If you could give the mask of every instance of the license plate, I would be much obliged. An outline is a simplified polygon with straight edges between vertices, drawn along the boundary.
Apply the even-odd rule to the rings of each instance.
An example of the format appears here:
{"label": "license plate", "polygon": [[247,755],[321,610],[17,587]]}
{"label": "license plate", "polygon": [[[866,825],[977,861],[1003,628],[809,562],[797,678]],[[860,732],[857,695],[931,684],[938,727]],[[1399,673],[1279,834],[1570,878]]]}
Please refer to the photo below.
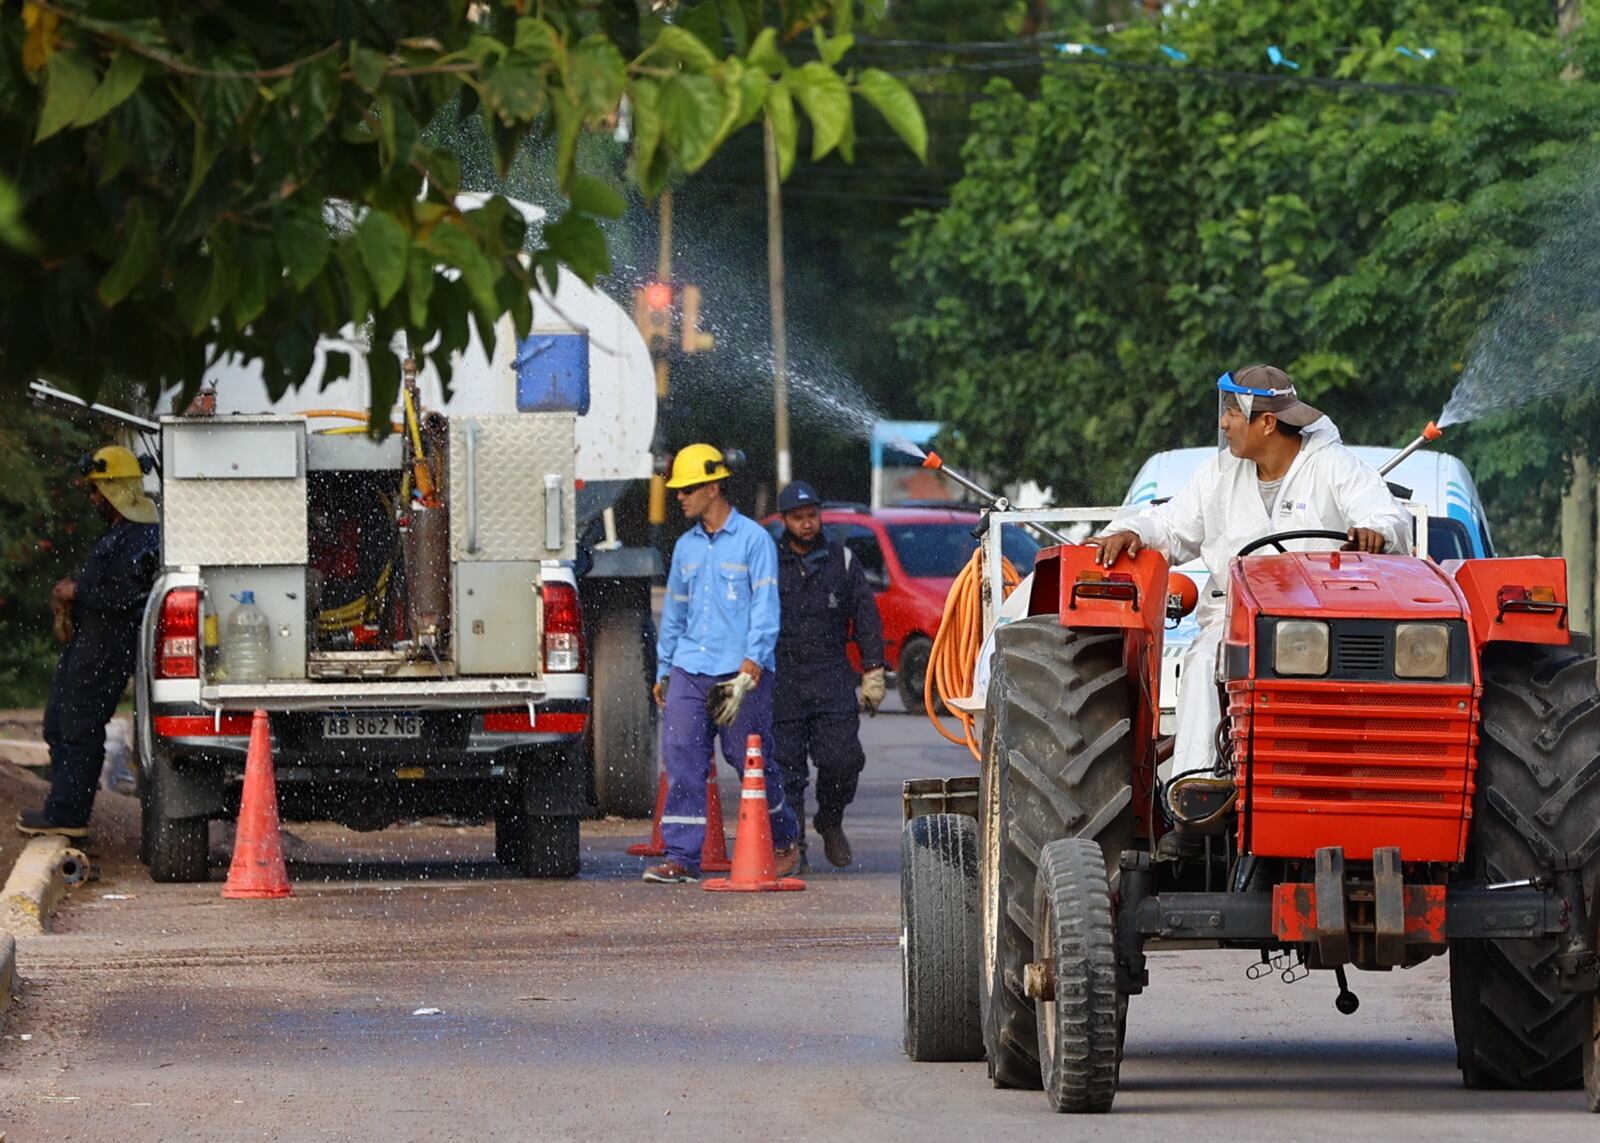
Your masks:
{"label": "license plate", "polygon": [[324,738],[353,739],[404,739],[420,737],[421,716],[413,713],[367,712],[355,713],[327,714],[322,717]]}

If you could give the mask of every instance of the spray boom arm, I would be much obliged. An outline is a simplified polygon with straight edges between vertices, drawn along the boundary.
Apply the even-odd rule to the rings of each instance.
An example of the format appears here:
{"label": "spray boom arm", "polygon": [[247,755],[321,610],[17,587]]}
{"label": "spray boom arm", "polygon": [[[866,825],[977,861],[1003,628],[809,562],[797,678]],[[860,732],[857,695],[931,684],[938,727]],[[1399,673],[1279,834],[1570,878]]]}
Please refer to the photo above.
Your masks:
{"label": "spray boom arm", "polygon": [[[1009,500],[1004,496],[991,492],[967,476],[948,466],[936,452],[929,450],[921,466],[938,472],[979,497],[987,509],[1005,511],[1011,508]],[[1057,544],[1069,544],[1070,540],[1058,532],[1034,523],[1034,528]]]}
{"label": "spray boom arm", "polygon": [[1419,436],[1378,468],[1379,476],[1386,476],[1405,459],[1424,445],[1438,439],[1444,431],[1435,422],[1430,421]]}

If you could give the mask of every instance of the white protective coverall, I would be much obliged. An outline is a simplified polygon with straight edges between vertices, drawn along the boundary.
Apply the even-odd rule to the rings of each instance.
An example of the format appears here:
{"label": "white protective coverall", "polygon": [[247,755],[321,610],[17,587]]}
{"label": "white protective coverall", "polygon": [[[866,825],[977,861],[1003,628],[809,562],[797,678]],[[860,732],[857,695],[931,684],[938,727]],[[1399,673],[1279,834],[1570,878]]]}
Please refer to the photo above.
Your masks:
{"label": "white protective coverall", "polygon": [[[1301,430],[1302,447],[1285,475],[1270,511],[1264,506],[1255,462],[1234,457],[1226,448],[1202,465],[1183,489],[1167,502],[1118,519],[1106,526],[1105,532],[1131,531],[1175,566],[1200,556],[1210,572],[1210,581],[1201,591],[1195,618],[1201,630],[1183,660],[1171,776],[1212,769],[1215,759],[1214,737],[1222,713],[1215,681],[1219,649],[1225,633],[1225,593],[1229,562],[1244,545],[1271,533],[1298,530],[1330,530],[1344,533],[1354,526],[1378,531],[1385,539],[1385,551],[1410,552],[1412,545],[1412,517],[1399,505],[1376,470],[1343,445],[1337,428],[1325,415]],[[1287,541],[1287,550],[1333,550],[1342,546],[1332,540]]]}

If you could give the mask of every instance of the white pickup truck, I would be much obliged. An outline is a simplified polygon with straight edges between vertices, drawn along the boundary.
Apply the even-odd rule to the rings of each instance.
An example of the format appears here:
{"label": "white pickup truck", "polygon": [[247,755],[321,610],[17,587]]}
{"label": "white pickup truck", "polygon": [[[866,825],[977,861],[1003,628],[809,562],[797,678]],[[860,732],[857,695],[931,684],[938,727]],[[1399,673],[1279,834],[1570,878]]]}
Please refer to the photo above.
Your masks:
{"label": "white pickup truck", "polygon": [[[163,569],[148,603],[138,675],[136,734],[143,778],[143,856],[157,881],[199,881],[208,877],[208,822],[237,815],[253,711],[269,715],[281,815],[288,820],[326,819],[368,830],[420,815],[449,814],[495,821],[496,855],[528,876],[572,876],[579,868],[579,820],[590,790],[584,739],[590,711],[583,621],[573,563],[575,544],[574,413],[538,412],[426,418],[435,489],[431,516],[412,492],[413,438],[401,431],[380,442],[313,415],[221,415],[161,418]],[[227,619],[245,591],[268,620],[270,665],[263,678],[246,681],[228,675]]]}

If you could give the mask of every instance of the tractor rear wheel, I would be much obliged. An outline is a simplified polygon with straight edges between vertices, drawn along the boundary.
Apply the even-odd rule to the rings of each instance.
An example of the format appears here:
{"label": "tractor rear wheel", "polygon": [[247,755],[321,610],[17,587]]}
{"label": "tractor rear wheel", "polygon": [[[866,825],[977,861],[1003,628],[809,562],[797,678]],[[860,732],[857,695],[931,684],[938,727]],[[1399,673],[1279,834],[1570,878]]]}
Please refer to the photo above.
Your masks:
{"label": "tractor rear wheel", "polygon": [[1043,1086],[1053,1108],[1059,1112],[1104,1112],[1110,1110],[1118,1085],[1127,999],[1118,993],[1115,935],[1106,865],[1098,844],[1090,838],[1051,841],[1042,852],[1035,896],[1035,922],[1042,952],[1053,968],[1051,999],[1036,1001]]}
{"label": "tractor rear wheel", "polygon": [[[1600,699],[1594,656],[1567,648],[1491,645],[1482,656],[1483,693],[1473,826],[1469,852],[1477,876],[1500,882],[1541,876],[1562,855],[1581,864],[1586,893],[1593,902],[1600,849]],[[1556,948],[1553,940],[1462,941],[1450,948],[1452,1009],[1459,1065],[1466,1086],[1477,1088],[1549,1089],[1577,1087],[1585,1079],[1585,1045],[1593,1056],[1594,996],[1562,993],[1550,963]]]}
{"label": "tractor rear wheel", "polygon": [[1590,997],[1589,1006],[1589,1022],[1590,1030],[1584,1044],[1583,1058],[1584,1086],[1588,1108],[1592,1112],[1600,1113],[1600,996]]}
{"label": "tractor rear wheel", "polygon": [[1133,687],[1124,665],[1122,634],[1082,632],[1062,627],[1054,615],[1016,620],[998,629],[988,703],[990,739],[981,811],[984,826],[985,1030],[991,1076],[998,1087],[1037,1087],[1042,1082],[1037,1055],[1038,1031],[1034,1005],[1024,991],[1023,968],[1036,959],[1034,901],[1039,858],[1048,843],[1064,838],[1090,839],[1099,845],[1114,893],[1121,854],[1133,842],[1132,771]]}
{"label": "tractor rear wheel", "polygon": [[904,1009],[904,1049],[913,1061],[971,1061],[983,1058],[979,989],[978,852],[976,823],[971,817],[955,814],[916,816],[904,826],[901,848],[902,917],[902,974]]}

